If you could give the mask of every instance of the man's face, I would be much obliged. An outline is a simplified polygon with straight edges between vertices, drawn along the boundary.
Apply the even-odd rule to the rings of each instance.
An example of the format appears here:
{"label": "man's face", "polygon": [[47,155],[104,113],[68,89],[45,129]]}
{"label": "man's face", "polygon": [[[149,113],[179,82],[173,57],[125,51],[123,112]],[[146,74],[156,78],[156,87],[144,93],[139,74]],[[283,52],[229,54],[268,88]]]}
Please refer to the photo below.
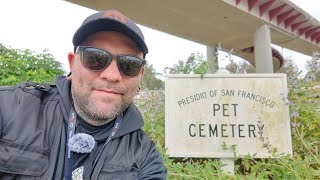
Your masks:
{"label": "man's face", "polygon": [[[74,54],[69,52],[68,60],[69,58],[70,69],[72,70],[72,74],[69,79],[71,79],[71,90],[75,107],[80,116],[93,125],[99,125],[104,124],[115,118],[119,114],[129,106],[133,99],[138,89],[144,70],[142,69],[141,74],[136,77],[126,77],[120,73],[117,66],[116,59],[113,59],[109,66],[101,72],[95,72],[85,69],[82,65],[79,53]],[[115,55],[126,54],[137,56],[142,59],[143,57],[143,53],[137,49],[133,41],[127,37],[119,33],[110,31],[103,31],[90,36],[86,41],[80,45],[91,46],[105,50]]]}

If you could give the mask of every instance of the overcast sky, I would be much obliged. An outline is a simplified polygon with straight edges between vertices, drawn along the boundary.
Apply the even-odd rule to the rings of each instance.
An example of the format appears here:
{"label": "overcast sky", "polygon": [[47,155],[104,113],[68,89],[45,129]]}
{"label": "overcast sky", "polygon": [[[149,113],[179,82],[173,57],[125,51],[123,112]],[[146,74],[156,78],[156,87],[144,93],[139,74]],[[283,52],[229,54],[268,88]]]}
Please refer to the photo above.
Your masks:
{"label": "overcast sky", "polygon": [[[67,64],[67,53],[73,50],[72,39],[74,33],[84,19],[95,11],[60,0],[4,0],[0,2],[0,15],[1,19],[0,34],[0,43],[14,48],[27,49],[39,52],[46,48],[53,54],[55,58],[64,64],[66,71],[70,71]],[[179,60],[184,60],[192,53],[200,52],[205,55],[206,47],[202,45],[176,37],[148,28],[140,26],[145,36],[150,52],[147,59],[156,69],[159,73],[163,68],[174,65]],[[320,0],[291,0],[296,4],[319,20],[320,18]],[[291,56],[299,66],[302,70],[305,62],[300,60],[310,59],[310,57],[284,50],[282,52],[284,57]]]}

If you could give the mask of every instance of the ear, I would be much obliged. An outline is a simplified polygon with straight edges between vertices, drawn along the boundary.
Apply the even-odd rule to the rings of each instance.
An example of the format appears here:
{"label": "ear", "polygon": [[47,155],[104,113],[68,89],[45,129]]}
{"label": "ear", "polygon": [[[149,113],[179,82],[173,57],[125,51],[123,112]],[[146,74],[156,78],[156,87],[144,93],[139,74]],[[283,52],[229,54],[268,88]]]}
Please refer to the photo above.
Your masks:
{"label": "ear", "polygon": [[68,55],[68,60],[69,64],[70,74],[67,78],[69,80],[73,79],[72,78],[72,74],[71,73],[73,69],[74,62],[75,56],[75,54],[71,52],[69,52]]}
{"label": "ear", "polygon": [[69,52],[68,55],[68,59],[70,71],[72,71],[73,66],[75,57],[75,54],[71,52]]}
{"label": "ear", "polygon": [[144,70],[145,70],[143,66],[140,73],[141,76],[145,75],[144,74]]}

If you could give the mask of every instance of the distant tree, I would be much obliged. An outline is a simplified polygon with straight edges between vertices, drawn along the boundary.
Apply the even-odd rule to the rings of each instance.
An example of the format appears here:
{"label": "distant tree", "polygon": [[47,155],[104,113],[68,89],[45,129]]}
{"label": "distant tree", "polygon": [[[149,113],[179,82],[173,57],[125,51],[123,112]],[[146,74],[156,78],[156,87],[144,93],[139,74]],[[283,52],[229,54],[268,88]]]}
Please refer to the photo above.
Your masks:
{"label": "distant tree", "polygon": [[276,72],[281,73],[287,73],[288,71],[292,71],[297,73],[298,72],[298,68],[296,64],[295,64],[291,58],[286,58],[285,60],[284,58],[284,63],[282,67]]}
{"label": "distant tree", "polygon": [[236,63],[233,61],[231,61],[226,67],[225,69],[227,70],[232,74],[239,73],[240,66]]}
{"label": "distant tree", "polygon": [[22,82],[27,82],[52,83],[55,77],[59,75],[63,75],[64,71],[60,62],[56,61],[50,53],[46,49],[41,53],[35,53],[28,50],[23,50],[8,48],[1,44],[0,45],[0,85],[15,85]]}
{"label": "distant tree", "polygon": [[255,73],[256,71],[255,67],[251,64],[246,61],[242,61],[241,63],[240,61],[239,68],[238,72],[241,73]]}
{"label": "distant tree", "polygon": [[198,52],[198,53],[195,54],[193,53],[190,54],[186,61],[180,60],[179,59],[178,64],[174,64],[173,67],[168,67],[164,69],[169,71],[168,72],[168,73],[173,74],[201,74],[206,72],[202,72],[207,70],[206,61],[204,58],[204,56]]}
{"label": "distant tree", "polygon": [[144,75],[143,79],[141,83],[141,88],[144,89],[154,90],[157,89],[164,89],[164,82],[160,79],[156,77],[157,74],[155,69],[154,69],[152,64],[148,64],[148,62],[145,66],[144,73]]}
{"label": "distant tree", "polygon": [[233,61],[231,61],[226,67],[226,68],[229,72],[233,74],[238,73],[242,74],[247,73],[255,73],[255,67],[249,63],[245,61],[242,61],[238,63],[236,63]]}
{"label": "distant tree", "polygon": [[[198,53],[197,54],[191,53],[189,57],[188,57],[186,61],[180,60],[179,59],[178,64],[174,64],[173,67],[169,67],[165,68],[165,72],[172,74],[205,74],[207,70],[209,65],[208,65],[206,60],[202,54]],[[255,73],[255,67],[246,61],[242,61],[239,63],[234,62],[230,54],[227,57],[230,62],[226,67],[226,69],[232,73]]]}
{"label": "distant tree", "polygon": [[174,64],[173,67],[167,68],[168,69],[170,74],[190,74],[192,72],[192,68],[191,68],[190,64],[188,64],[184,61],[183,60],[179,60],[178,63],[179,64]]}
{"label": "distant tree", "polygon": [[310,80],[313,81],[320,81],[320,65],[319,60],[320,62],[320,57],[319,53],[314,53],[312,59],[306,62],[306,68],[308,71],[308,72],[305,77]]}
{"label": "distant tree", "polygon": [[287,78],[294,78],[292,79],[288,79],[290,80],[287,82],[293,81],[293,79],[295,79],[299,78],[298,77],[301,73],[298,68],[298,67],[293,61],[291,58],[286,58],[285,60],[284,58],[284,63],[282,67],[276,72],[279,73],[283,73],[287,74]]}

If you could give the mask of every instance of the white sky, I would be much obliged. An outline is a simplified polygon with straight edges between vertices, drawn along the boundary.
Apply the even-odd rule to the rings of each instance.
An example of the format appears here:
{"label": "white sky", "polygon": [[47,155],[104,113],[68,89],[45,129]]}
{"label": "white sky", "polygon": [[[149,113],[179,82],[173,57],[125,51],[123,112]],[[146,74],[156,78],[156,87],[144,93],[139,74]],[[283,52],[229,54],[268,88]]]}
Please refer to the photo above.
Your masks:
{"label": "white sky", "polygon": [[[70,71],[67,64],[67,53],[73,51],[72,38],[75,31],[86,17],[95,11],[60,0],[1,0],[0,5],[0,43],[15,48],[24,49],[28,49],[39,52],[46,48],[53,54],[55,58],[64,64],[66,71]],[[149,49],[149,53],[146,59],[155,67],[158,72],[161,72],[163,68],[174,65],[179,60],[184,60],[192,53],[200,52],[206,56],[206,47],[202,45],[145,27],[141,26],[144,33]],[[318,19],[320,19],[320,13],[319,9],[320,5],[320,0],[291,0],[303,9]],[[284,57],[291,57],[299,67],[300,69],[304,68],[305,61],[311,58],[288,50],[282,51]]]}

